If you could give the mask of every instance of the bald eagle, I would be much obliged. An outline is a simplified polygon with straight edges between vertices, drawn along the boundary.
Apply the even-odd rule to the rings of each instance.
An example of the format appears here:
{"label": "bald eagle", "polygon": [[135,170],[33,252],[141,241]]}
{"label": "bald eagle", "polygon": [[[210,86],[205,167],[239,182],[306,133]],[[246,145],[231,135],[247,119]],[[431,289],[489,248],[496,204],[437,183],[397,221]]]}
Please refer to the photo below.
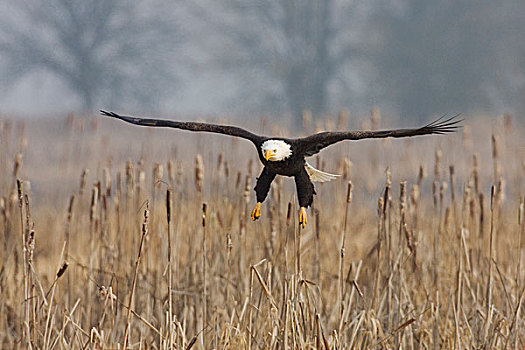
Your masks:
{"label": "bald eagle", "polygon": [[326,147],[344,140],[357,140],[370,138],[409,137],[430,134],[446,134],[456,130],[462,120],[458,119],[458,115],[448,118],[442,117],[420,128],[387,130],[379,131],[333,131],[323,132],[300,138],[294,138],[268,137],[255,134],[239,127],[197,122],[185,122],[168,120],[150,119],[118,115],[117,113],[100,110],[101,114],[110,117],[119,119],[136,125],[154,127],[167,127],[199,132],[219,133],[246,139],[254,144],[258,152],[258,156],[264,167],[257,180],[255,188],[257,202],[251,214],[252,220],[257,220],[261,215],[261,205],[266,198],[272,182],[276,175],[294,177],[300,209],[299,214],[299,224],[304,228],[307,222],[306,209],[312,204],[315,191],[312,181],[324,182],[334,179],[338,176],[321,171],[316,169],[306,162],[305,157],[313,156]]}

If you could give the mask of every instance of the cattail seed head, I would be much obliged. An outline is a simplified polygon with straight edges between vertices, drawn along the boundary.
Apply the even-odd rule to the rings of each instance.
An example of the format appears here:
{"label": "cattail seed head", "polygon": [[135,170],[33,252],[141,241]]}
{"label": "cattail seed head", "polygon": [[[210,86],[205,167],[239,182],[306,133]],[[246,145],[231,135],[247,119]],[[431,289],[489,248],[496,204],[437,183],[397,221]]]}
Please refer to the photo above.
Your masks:
{"label": "cattail seed head", "polygon": [[233,246],[232,244],[232,240],[231,235],[232,234],[228,233],[226,235],[226,247],[228,252],[231,252]]}
{"label": "cattail seed head", "polygon": [[203,177],[204,169],[202,156],[198,153],[195,159],[195,185],[198,192],[202,192],[203,181]]}
{"label": "cattail seed head", "polygon": [[171,211],[172,197],[172,192],[170,188],[168,188],[166,192],[166,206],[167,222],[170,223],[171,221],[171,215],[172,209]]}
{"label": "cattail seed head", "polygon": [[419,199],[419,186],[417,185],[413,185],[410,192],[410,200],[412,205],[415,207]]}
{"label": "cattail seed head", "polygon": [[206,225],[206,218],[207,204],[205,203],[203,203],[202,208],[202,226],[205,227]]}
{"label": "cattail seed head", "polygon": [[112,181],[109,169],[106,166],[103,171],[104,181],[104,185],[106,196],[111,197],[112,191]]}
{"label": "cattail seed head", "polygon": [[138,188],[140,191],[144,190],[145,186],[146,175],[144,170],[140,169],[138,173]]}
{"label": "cattail seed head", "polygon": [[64,274],[67,269],[69,265],[70,264],[66,261],[64,261],[64,262],[58,271],[56,275],[56,279],[58,279]]}
{"label": "cattail seed head", "polygon": [[347,203],[351,203],[352,201],[352,193],[353,185],[351,181],[349,181],[348,184],[347,194],[347,198],[346,199]]}
{"label": "cattail seed head", "polygon": [[405,208],[406,204],[406,189],[407,183],[408,182],[404,181],[400,183],[400,208],[403,209]]}
{"label": "cattail seed head", "polygon": [[133,164],[131,161],[127,161],[126,164],[126,181],[128,188],[133,188],[134,183],[134,179],[133,172],[134,174]]}
{"label": "cattail seed head", "polygon": [[89,169],[85,168],[82,172],[80,182],[79,193],[81,196],[84,192],[86,186],[86,182],[87,176],[89,173]]}
{"label": "cattail seed head", "polygon": [[497,159],[499,154],[498,145],[498,137],[494,134],[493,133],[491,138],[492,144],[492,155],[493,159]]}
{"label": "cattail seed head", "polygon": [[167,162],[168,174],[169,180],[172,184],[174,182],[175,178],[175,171],[173,162],[171,160]]}
{"label": "cattail seed head", "polygon": [[220,171],[223,164],[223,155],[221,152],[218,156],[217,162],[217,166],[216,170],[219,172]]}
{"label": "cattail seed head", "polygon": [[90,212],[90,219],[91,223],[94,219],[96,214],[97,205],[98,201],[98,186],[94,185],[96,186],[93,186],[92,192]]}
{"label": "cattail seed head", "polygon": [[435,153],[435,157],[434,174],[435,179],[438,180],[440,179],[440,171],[441,163],[442,153],[441,149],[437,149]]}
{"label": "cattail seed head", "polygon": [[245,178],[244,198],[246,204],[249,204],[250,200],[250,194],[251,180],[250,176],[247,175]]}
{"label": "cattail seed head", "polygon": [[384,209],[384,201],[383,197],[379,197],[378,200],[378,205],[377,212],[379,217],[383,217],[382,216]]}
{"label": "cattail seed head", "polygon": [[352,162],[351,162],[349,158],[345,157],[343,161],[343,177],[345,180],[350,179],[351,175]]}

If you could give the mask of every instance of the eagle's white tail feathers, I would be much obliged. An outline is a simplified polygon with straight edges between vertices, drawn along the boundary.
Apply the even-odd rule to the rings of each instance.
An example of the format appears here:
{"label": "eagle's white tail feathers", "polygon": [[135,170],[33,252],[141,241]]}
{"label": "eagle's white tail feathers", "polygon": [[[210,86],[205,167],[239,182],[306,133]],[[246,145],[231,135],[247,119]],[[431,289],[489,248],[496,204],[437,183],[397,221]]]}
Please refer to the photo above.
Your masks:
{"label": "eagle's white tail feathers", "polygon": [[306,162],[306,164],[305,168],[309,176],[311,181],[316,182],[327,182],[335,179],[341,175],[337,175],[324,172],[314,168],[310,164]]}

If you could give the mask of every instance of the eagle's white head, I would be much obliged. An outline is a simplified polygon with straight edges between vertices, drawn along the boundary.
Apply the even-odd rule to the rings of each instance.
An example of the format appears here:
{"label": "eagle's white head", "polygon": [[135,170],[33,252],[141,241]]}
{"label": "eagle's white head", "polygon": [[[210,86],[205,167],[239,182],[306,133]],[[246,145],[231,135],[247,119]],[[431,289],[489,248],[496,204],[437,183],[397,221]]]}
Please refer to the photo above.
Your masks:
{"label": "eagle's white head", "polygon": [[280,161],[284,160],[289,157],[292,153],[291,146],[287,143],[282,140],[268,140],[263,143],[261,148],[264,158],[268,161]]}

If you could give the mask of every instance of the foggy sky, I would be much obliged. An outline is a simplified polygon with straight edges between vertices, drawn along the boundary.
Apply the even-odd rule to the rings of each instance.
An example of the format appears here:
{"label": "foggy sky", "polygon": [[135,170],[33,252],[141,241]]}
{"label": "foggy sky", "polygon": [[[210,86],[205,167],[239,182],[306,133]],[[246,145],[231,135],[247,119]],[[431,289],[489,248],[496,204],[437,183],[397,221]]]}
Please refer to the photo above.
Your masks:
{"label": "foggy sky", "polygon": [[[339,16],[340,23],[350,22],[347,27],[338,26],[333,50],[346,41],[350,42],[347,59],[328,84],[328,100],[325,112],[332,113],[342,108],[358,112],[378,105],[384,113],[420,118],[430,115],[449,113],[516,113],[519,118],[525,110],[525,46],[523,20],[525,16],[525,2],[516,0],[496,2],[485,0],[475,2],[465,1],[434,1],[399,0],[394,2],[374,1],[350,1],[336,0],[332,16]],[[227,5],[235,6],[240,2],[232,1],[218,7],[210,1],[200,0],[199,4],[204,11],[208,10],[220,27],[213,28],[213,23],[205,23],[191,6],[180,6],[171,8],[178,35],[174,41],[164,43],[175,48],[168,58],[176,77],[172,83],[171,91],[143,109],[173,115],[200,115],[249,112],[282,114],[288,112],[286,105],[280,98],[279,82],[264,69],[248,69],[241,65],[227,64],[237,50],[230,42],[227,34],[220,26],[221,22],[237,23]],[[10,74],[2,64],[5,60],[4,52],[0,50],[0,115],[42,115],[81,111],[82,102],[65,82],[47,69],[33,69],[18,79],[1,79]],[[10,16],[8,0],[0,0],[3,16]],[[110,103],[117,108],[133,107],[123,100]],[[275,52],[267,51],[267,61],[271,62]],[[101,98],[97,105],[107,102]],[[253,6],[253,2],[246,2],[246,6]],[[35,36],[40,28],[33,29]],[[262,33],[269,29],[260,27]]]}

